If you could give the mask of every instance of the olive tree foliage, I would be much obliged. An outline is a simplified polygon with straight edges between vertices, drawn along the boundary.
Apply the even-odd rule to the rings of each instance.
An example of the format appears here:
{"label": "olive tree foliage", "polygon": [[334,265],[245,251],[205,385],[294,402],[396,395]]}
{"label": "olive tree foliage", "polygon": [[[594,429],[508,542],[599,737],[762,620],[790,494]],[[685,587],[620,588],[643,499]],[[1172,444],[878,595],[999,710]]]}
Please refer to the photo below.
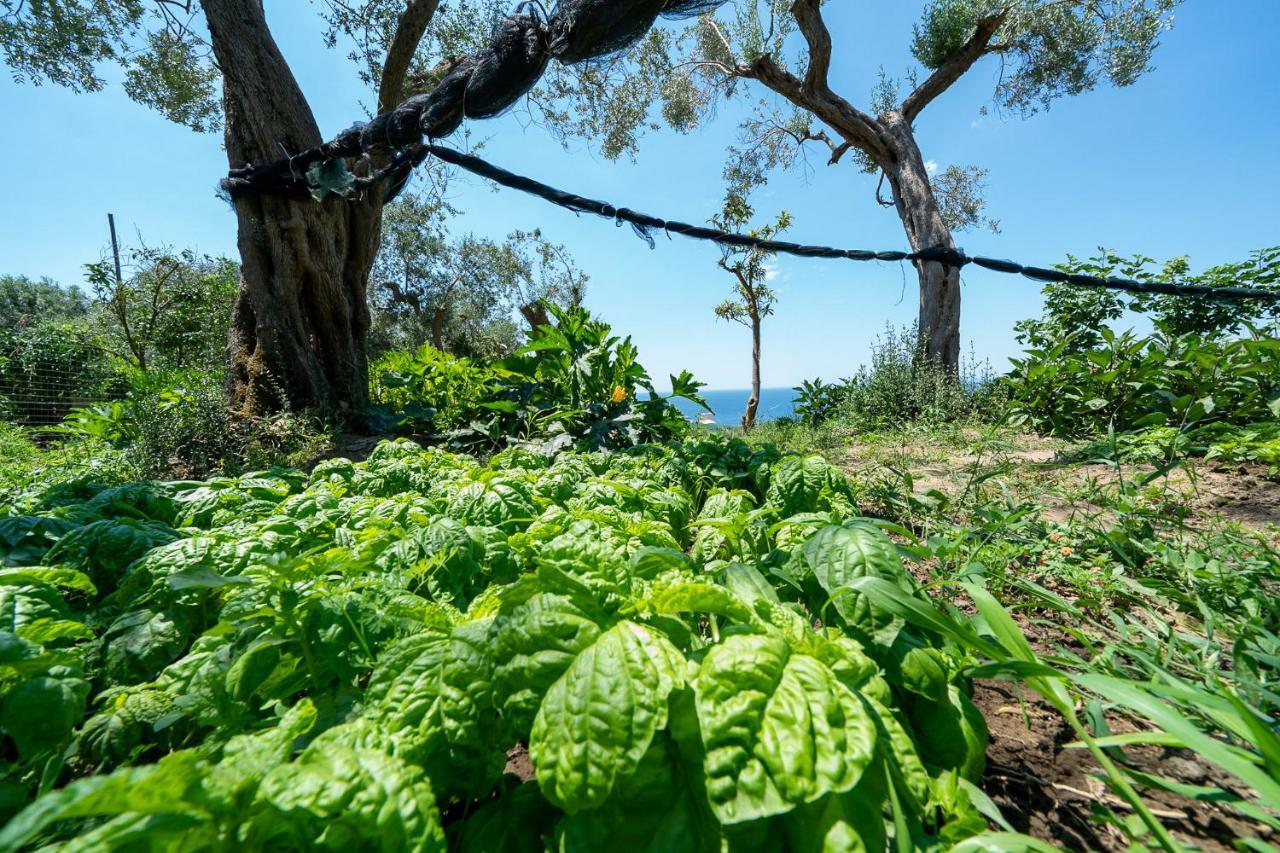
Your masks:
{"label": "olive tree foliage", "polygon": [[375,313],[373,347],[380,349],[414,349],[428,341],[443,351],[466,356],[497,356],[511,354],[521,342],[521,329],[515,318],[522,315],[530,325],[545,321],[543,301],[571,308],[581,305],[588,279],[564,246],[548,241],[540,231],[514,231],[501,241],[467,235],[451,238],[445,225],[454,210],[436,194],[424,192],[399,198],[384,211],[382,243],[373,271],[371,294]]}
{"label": "olive tree foliage", "polygon": [[115,64],[123,70],[123,88],[134,101],[153,108],[172,121],[203,132],[221,129],[220,79],[206,35],[202,34],[197,4],[172,0],[0,0],[0,51],[15,80],[38,85],[48,82],[80,92],[95,92],[104,88],[103,66]]}
{"label": "olive tree foliage", "polygon": [[[744,430],[749,431],[754,427],[761,394],[761,356],[763,319],[773,314],[778,294],[768,285],[773,273],[770,263],[775,254],[753,247],[727,246],[722,246],[718,266],[733,277],[733,295],[715,308],[716,317],[745,326],[751,333],[752,346],[751,365],[751,393],[741,421]],[[765,181],[754,157],[731,157],[725,171],[727,185],[723,209],[711,218],[712,224],[720,230],[745,234],[765,240],[773,239],[791,226],[791,215],[783,210],[773,222],[762,226],[751,227],[756,212],[749,199],[751,192]]]}
{"label": "olive tree foliage", "polygon": [[[1000,66],[991,100],[1001,113],[1029,117],[1063,96],[1081,94],[1104,84],[1128,86],[1150,69],[1154,51],[1180,0],[929,0],[912,32],[898,35],[914,62],[899,79],[882,72],[866,98],[834,91],[830,79],[831,58],[839,50],[825,21],[823,0],[735,0],[679,29],[656,29],[626,54],[585,68],[553,67],[531,100],[543,121],[563,138],[593,137],[606,157],[637,156],[642,134],[663,125],[686,132],[714,115],[725,98],[746,99],[754,108],[742,128],[748,144],[737,147],[775,168],[805,162],[806,149],[816,146],[832,166],[845,162],[883,176],[877,195],[899,215],[912,249],[953,246],[952,231],[995,222],[985,215],[981,191],[987,172],[977,166],[954,166],[930,177],[915,137],[914,125],[921,112],[985,59]],[[939,263],[917,263],[921,287],[920,325],[930,357],[953,366],[959,359],[959,274]]]}

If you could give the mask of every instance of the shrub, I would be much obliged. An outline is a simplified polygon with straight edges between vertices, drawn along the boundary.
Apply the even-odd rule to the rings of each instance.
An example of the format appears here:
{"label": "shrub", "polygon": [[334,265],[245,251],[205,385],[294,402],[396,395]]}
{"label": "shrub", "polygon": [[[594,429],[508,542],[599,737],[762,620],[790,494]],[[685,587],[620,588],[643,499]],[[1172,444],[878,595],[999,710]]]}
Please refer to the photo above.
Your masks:
{"label": "shrub", "polygon": [[877,336],[871,347],[871,364],[863,366],[853,378],[834,384],[807,382],[795,389],[798,395],[797,415],[812,427],[835,417],[858,429],[886,429],[917,423],[938,424],[970,419],[997,410],[995,398],[1003,393],[994,380],[990,366],[972,359],[956,373],[927,358],[922,340],[914,325],[898,329],[890,325],[883,336]]}
{"label": "shrub", "polygon": [[315,444],[321,436],[317,423],[287,411],[264,418],[233,418],[226,409],[221,375],[195,369],[133,374],[127,395],[120,401],[74,410],[60,431],[74,438],[107,442],[119,448],[141,476],[196,476],[221,471],[235,471],[250,467],[265,467],[287,461],[290,456]]}
{"label": "shrub", "polygon": [[386,353],[370,367],[371,400],[382,409],[382,419],[388,427],[421,425],[440,430],[449,430],[468,425],[483,403],[495,393],[498,377],[494,371],[480,363],[446,354],[427,343],[414,352],[401,351]]}
{"label": "shrub", "polygon": [[1280,341],[1261,335],[1238,340],[1213,340],[1194,335],[1177,336],[1118,334],[1105,327],[1101,330],[1102,346],[1082,352],[1070,352],[1067,340],[1048,348],[1033,348],[1017,361],[1004,383],[1009,394],[1012,421],[1062,436],[1098,435],[1113,428],[1119,432],[1167,425],[1181,429],[1218,423],[1241,425],[1272,421],[1280,416]]}
{"label": "shrub", "polygon": [[489,451],[516,444],[548,451],[574,447],[591,450],[620,448],[674,439],[687,434],[690,425],[669,400],[679,395],[705,406],[697,392],[701,386],[686,372],[670,378],[673,393],[664,396],[657,393],[631,339],[614,336],[610,326],[581,309],[547,305],[553,321],[535,330],[528,344],[513,356],[488,363],[456,358],[425,347],[414,353],[394,353],[384,357],[372,368],[375,401],[382,407],[376,417],[394,428],[427,432],[458,447]]}
{"label": "shrub", "polygon": [[56,424],[72,407],[117,396],[123,391],[123,378],[95,333],[83,324],[69,321],[47,321],[20,328],[0,330],[0,415],[29,424]]}

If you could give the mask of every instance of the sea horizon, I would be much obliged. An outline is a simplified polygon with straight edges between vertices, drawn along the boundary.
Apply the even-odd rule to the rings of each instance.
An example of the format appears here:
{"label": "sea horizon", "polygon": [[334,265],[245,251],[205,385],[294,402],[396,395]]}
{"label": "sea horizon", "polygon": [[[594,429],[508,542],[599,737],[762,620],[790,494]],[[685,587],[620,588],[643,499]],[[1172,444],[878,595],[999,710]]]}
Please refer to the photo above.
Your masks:
{"label": "sea horizon", "polygon": [[[716,424],[723,426],[733,426],[739,424],[750,396],[750,388],[732,389],[702,389],[702,395],[707,402],[709,409],[680,398],[671,400],[683,414],[690,419],[698,419],[704,412],[711,411]],[[791,387],[763,387],[761,391],[757,417],[758,422],[794,416],[795,390]]]}

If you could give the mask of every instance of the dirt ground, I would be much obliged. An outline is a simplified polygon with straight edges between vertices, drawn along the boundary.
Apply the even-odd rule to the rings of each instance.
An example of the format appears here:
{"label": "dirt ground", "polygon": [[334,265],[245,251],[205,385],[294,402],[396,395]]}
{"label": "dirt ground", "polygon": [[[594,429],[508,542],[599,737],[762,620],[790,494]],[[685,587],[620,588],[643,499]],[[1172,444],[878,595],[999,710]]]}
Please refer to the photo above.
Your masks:
{"label": "dirt ground", "polygon": [[[832,458],[846,470],[859,475],[883,475],[888,470],[907,471],[913,476],[915,493],[923,494],[935,489],[953,497],[962,494],[977,475],[996,470],[1000,472],[983,484],[1041,501],[1045,518],[1062,524],[1081,514],[1094,514],[1107,509],[1089,500],[1097,497],[1098,487],[1104,494],[1122,480],[1133,484],[1156,470],[1152,465],[1114,465],[1085,459],[1080,445],[1029,435],[1006,436],[985,442],[975,433],[962,434],[954,447],[898,442],[855,443]],[[1164,475],[1155,479],[1142,490],[1149,500],[1189,509],[1188,523],[1234,522],[1256,531],[1280,537],[1280,521],[1280,477],[1273,476],[1263,464],[1221,464],[1191,459]]]}

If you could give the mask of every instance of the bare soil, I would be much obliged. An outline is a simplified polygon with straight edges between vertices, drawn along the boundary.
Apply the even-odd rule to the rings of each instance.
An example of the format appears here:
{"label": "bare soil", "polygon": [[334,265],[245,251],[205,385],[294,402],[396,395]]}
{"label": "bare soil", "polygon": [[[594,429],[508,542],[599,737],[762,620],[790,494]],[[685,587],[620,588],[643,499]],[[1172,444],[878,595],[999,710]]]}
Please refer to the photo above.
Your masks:
{"label": "bare soil", "polygon": [[[847,471],[865,476],[882,476],[893,471],[909,471],[917,495],[936,490],[953,497],[963,494],[978,475],[997,469],[1000,473],[985,482],[989,486],[999,486],[1043,502],[1045,519],[1063,524],[1079,516],[1106,512],[1107,508],[1092,501],[1114,490],[1121,481],[1136,483],[1156,470],[1152,465],[1114,465],[1081,459],[1081,446],[1035,436],[1017,435],[979,449],[962,445],[950,448],[924,443],[855,443],[832,458]],[[1280,536],[1280,481],[1262,464],[1225,464],[1188,459],[1179,466],[1152,481],[1143,490],[1145,500],[1189,509],[1188,522],[1195,525],[1229,522],[1272,536]],[[976,445],[977,436],[968,435]]]}

